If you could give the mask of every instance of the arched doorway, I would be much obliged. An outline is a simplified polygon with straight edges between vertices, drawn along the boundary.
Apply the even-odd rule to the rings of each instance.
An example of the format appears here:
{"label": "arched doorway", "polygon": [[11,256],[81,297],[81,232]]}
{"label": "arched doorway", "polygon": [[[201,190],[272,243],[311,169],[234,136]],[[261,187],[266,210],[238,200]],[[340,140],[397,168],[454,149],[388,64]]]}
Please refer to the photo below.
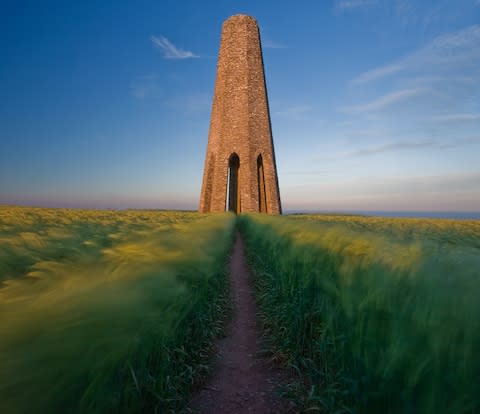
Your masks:
{"label": "arched doorway", "polygon": [[261,213],[267,213],[266,195],[265,186],[264,171],[263,164],[263,160],[260,154],[257,159],[257,175],[258,189],[259,211]]}
{"label": "arched doorway", "polygon": [[238,156],[235,152],[230,157],[229,161],[227,179],[227,186],[226,209],[227,211],[231,211],[236,214],[240,213],[240,204],[239,183],[239,179],[238,174],[240,165],[240,161]]}

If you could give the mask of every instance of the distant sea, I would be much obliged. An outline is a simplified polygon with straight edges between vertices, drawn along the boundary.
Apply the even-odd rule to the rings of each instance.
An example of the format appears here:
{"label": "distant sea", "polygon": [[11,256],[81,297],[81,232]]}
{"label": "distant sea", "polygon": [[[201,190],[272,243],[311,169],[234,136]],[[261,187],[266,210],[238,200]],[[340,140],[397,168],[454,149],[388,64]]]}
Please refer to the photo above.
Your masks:
{"label": "distant sea", "polygon": [[414,218],[435,218],[452,219],[475,220],[480,220],[480,212],[442,212],[420,211],[333,211],[293,210],[287,211],[284,214],[324,214],[347,215],[361,215],[368,216],[391,217],[396,217],[403,218],[407,217]]}

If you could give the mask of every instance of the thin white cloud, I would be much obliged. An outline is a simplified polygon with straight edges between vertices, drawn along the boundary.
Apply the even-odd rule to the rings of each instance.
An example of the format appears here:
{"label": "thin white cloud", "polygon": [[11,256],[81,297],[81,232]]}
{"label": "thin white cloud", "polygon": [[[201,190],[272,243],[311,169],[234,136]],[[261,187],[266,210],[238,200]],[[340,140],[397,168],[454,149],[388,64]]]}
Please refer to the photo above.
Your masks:
{"label": "thin white cloud", "polygon": [[368,82],[373,80],[387,76],[398,72],[404,69],[404,65],[400,63],[396,63],[387,65],[373,69],[362,74],[352,80],[352,83],[357,84]]}
{"label": "thin white cloud", "polygon": [[436,115],[431,117],[430,120],[438,122],[465,122],[476,121],[480,120],[480,114],[466,113],[462,114],[450,114]]}
{"label": "thin white cloud", "polygon": [[199,113],[208,111],[211,107],[212,98],[210,94],[206,93],[192,93],[188,95],[180,95],[173,98],[169,101],[164,103],[166,106],[180,110],[184,112],[193,113]]}
{"label": "thin white cloud", "polygon": [[426,93],[429,90],[422,88],[414,88],[412,89],[406,89],[393,92],[376,99],[370,102],[363,104],[340,108],[341,112],[357,113],[364,112],[368,112],[381,110],[394,104],[401,101]]}
{"label": "thin white cloud", "polygon": [[477,81],[474,76],[448,76],[442,75],[444,76],[434,75],[424,75],[405,79],[407,82],[414,85],[426,85],[443,83],[448,82],[451,84],[457,84],[461,85],[470,84],[475,84]]}
{"label": "thin white cloud", "polygon": [[328,175],[332,174],[332,171],[328,170],[294,170],[290,171],[284,171],[282,174],[286,176],[291,175],[297,176],[295,175],[325,175],[329,174]]}
{"label": "thin white cloud", "polygon": [[337,0],[335,4],[336,8],[343,11],[348,10],[357,9],[371,6],[376,4],[378,0]]}
{"label": "thin white cloud", "polygon": [[365,156],[383,153],[410,150],[415,150],[423,148],[434,149],[447,149],[456,148],[471,144],[480,143],[480,137],[469,137],[466,138],[455,140],[449,142],[435,141],[434,140],[394,142],[360,149],[344,154],[345,157],[352,157]]}
{"label": "thin white cloud", "polygon": [[192,94],[184,97],[184,108],[190,111],[198,112],[207,111],[211,109],[212,103],[212,98],[211,94],[207,93],[198,93]]}
{"label": "thin white cloud", "polygon": [[415,151],[423,149],[434,150],[445,150],[458,148],[470,145],[480,144],[480,136],[472,136],[448,141],[436,140],[400,141],[388,142],[366,147],[360,148],[350,151],[328,156],[316,157],[312,159],[313,162],[324,161],[337,161],[341,159],[361,157],[387,153],[395,153],[401,151]]}
{"label": "thin white cloud", "polygon": [[276,111],[275,114],[292,120],[303,120],[308,119],[311,112],[313,108],[309,105],[299,105],[295,106],[291,106],[280,111]]}
{"label": "thin white cloud", "polygon": [[420,16],[419,9],[418,11],[419,6],[419,2],[415,0],[396,0],[392,2],[394,9],[395,14],[401,23],[406,24],[414,24],[419,22]]}
{"label": "thin white cloud", "polygon": [[392,177],[385,179],[385,181],[378,180],[376,185],[371,189],[387,193],[394,189],[399,193],[415,195],[419,193],[444,194],[448,197],[449,193],[455,191],[464,191],[466,195],[473,196],[480,201],[479,193],[480,187],[480,172],[473,172],[469,173],[454,173],[437,175],[408,177]]}
{"label": "thin white cloud", "polygon": [[144,85],[133,85],[131,88],[132,95],[136,98],[139,99],[143,99],[148,95],[149,91],[148,87]]}
{"label": "thin white cloud", "polygon": [[169,41],[166,37],[162,36],[157,37],[155,36],[151,36],[151,40],[156,47],[160,49],[163,53],[164,58],[169,59],[179,59],[198,58],[199,56],[190,51],[184,50],[177,47]]}
{"label": "thin white cloud", "polygon": [[157,82],[157,75],[146,75],[144,76],[140,76],[135,79],[130,86],[130,90],[133,96],[138,99],[144,99],[150,96],[157,91],[158,87]]}
{"label": "thin white cloud", "polygon": [[430,71],[434,68],[443,70],[458,69],[461,65],[478,64],[480,60],[480,25],[474,25],[458,31],[445,34],[437,37],[424,47],[417,51],[395,62],[375,68],[361,74],[352,80],[352,83],[359,84],[374,81],[399,72],[411,70],[425,70]]}
{"label": "thin white cloud", "polygon": [[262,48],[273,49],[284,49],[288,47],[284,44],[278,43],[269,39],[265,39],[263,40],[262,41]]}
{"label": "thin white cloud", "polygon": [[353,157],[373,155],[383,153],[393,152],[405,150],[415,150],[421,148],[430,148],[439,146],[435,142],[429,141],[421,141],[419,142],[397,142],[389,143],[381,145],[369,147],[350,152],[345,154],[345,157]]}

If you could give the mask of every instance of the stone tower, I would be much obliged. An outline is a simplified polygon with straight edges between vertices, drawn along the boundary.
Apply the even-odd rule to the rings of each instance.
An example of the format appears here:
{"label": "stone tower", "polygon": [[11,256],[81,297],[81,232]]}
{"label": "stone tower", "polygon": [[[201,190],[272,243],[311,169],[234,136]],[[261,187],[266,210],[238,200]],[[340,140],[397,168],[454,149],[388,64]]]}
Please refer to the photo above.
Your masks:
{"label": "stone tower", "polygon": [[281,207],[265,80],[259,30],[256,20],[248,15],[236,15],[227,19],[223,24],[215,87],[200,203],[200,212],[219,212],[227,210],[237,212],[261,212],[271,214],[281,214]]}

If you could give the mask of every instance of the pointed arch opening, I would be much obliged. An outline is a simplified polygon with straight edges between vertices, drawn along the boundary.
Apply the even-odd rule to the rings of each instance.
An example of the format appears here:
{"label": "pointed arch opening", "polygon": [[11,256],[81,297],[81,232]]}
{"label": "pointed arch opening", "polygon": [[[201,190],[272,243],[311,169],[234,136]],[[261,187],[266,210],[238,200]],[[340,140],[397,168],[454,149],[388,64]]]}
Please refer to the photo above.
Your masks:
{"label": "pointed arch opening", "polygon": [[264,175],[263,160],[261,154],[257,158],[257,177],[258,187],[259,213],[267,213],[266,193],[265,188],[265,180]]}
{"label": "pointed arch opening", "polygon": [[240,213],[240,204],[239,181],[239,175],[240,161],[238,155],[234,152],[229,159],[227,179],[226,211],[231,211],[236,214]]}

